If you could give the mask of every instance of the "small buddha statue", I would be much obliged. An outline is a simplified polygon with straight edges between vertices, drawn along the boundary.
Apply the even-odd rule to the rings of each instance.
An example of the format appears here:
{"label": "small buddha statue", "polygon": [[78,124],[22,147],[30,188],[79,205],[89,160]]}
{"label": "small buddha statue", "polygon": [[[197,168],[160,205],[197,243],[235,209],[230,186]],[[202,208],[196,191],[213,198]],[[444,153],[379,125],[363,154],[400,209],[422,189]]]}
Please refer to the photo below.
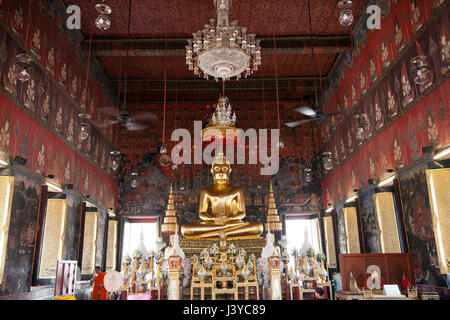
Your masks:
{"label": "small buddha statue", "polygon": [[245,206],[245,198],[241,188],[229,185],[229,180],[231,172],[231,166],[222,152],[216,158],[212,164],[211,170],[214,180],[214,185],[203,189],[200,195],[199,216],[202,221],[197,224],[190,224],[182,226],[181,232],[186,238],[209,239],[218,239],[222,231],[226,234],[227,238],[258,237],[263,231],[263,225],[260,223],[252,223],[241,220],[246,216]]}

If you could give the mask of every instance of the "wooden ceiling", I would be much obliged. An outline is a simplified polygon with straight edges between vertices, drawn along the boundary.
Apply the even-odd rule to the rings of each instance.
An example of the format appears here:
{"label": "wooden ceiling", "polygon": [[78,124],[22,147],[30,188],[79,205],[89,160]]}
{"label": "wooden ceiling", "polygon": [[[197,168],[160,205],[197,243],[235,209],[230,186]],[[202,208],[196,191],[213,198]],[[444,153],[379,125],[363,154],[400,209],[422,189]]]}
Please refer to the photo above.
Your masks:
{"label": "wooden ceiling", "polygon": [[[214,81],[198,78],[186,66],[184,48],[192,33],[202,29],[209,19],[216,17],[213,0],[131,0],[131,8],[130,40],[128,42],[128,16],[129,0],[108,0],[104,2],[112,8],[111,20],[112,24],[110,29],[103,32],[97,29],[94,22],[98,14],[95,9],[96,0],[72,0],[71,4],[80,5],[82,14],[82,32],[86,38],[84,49],[89,50],[89,38],[92,33],[91,54],[95,55],[111,80],[112,90],[123,92],[127,46],[129,52],[127,101],[162,101],[164,97],[164,69],[167,75],[167,101],[175,100],[186,103],[201,101],[209,103],[216,101],[221,91],[221,84]],[[263,80],[265,98],[269,100],[276,99],[275,70],[275,60],[277,67],[279,100],[293,102],[310,101],[314,95],[316,86],[319,92],[326,87],[326,78],[340,53],[344,52],[351,47],[350,31],[340,26],[338,21],[339,9],[336,0],[310,0],[312,20],[312,29],[315,58],[313,63],[311,52],[308,7],[307,0],[232,0],[229,20],[238,20],[238,25],[248,27],[248,33],[255,33],[257,39],[261,39],[262,55],[262,67],[247,79],[226,82],[226,94],[234,101],[262,101]],[[357,21],[367,4],[367,0],[354,0],[352,8]]]}

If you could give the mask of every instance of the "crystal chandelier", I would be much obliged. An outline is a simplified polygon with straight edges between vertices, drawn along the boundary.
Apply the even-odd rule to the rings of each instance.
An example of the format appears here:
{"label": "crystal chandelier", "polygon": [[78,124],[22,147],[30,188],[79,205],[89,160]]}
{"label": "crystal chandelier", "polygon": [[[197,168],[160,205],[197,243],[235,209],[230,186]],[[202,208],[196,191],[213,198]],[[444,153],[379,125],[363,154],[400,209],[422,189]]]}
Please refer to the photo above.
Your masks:
{"label": "crystal chandelier", "polygon": [[227,126],[231,127],[235,125],[236,121],[236,116],[234,112],[232,113],[231,104],[230,106],[229,99],[224,96],[219,98],[218,102],[216,105],[215,110],[212,117],[212,124],[215,126]]}
{"label": "crystal chandelier", "polygon": [[189,70],[193,70],[195,75],[202,76],[207,79],[211,76],[217,81],[220,78],[224,80],[228,80],[233,77],[239,80],[244,73],[244,78],[256,71],[261,63],[261,49],[259,44],[259,40],[255,40],[255,34],[247,34],[247,28],[237,26],[237,21],[229,22],[229,9],[231,4],[231,0],[213,0],[217,10],[217,27],[214,26],[215,19],[210,19],[210,24],[205,25],[204,29],[193,34],[193,39],[189,39],[186,48],[186,63],[189,67]]}
{"label": "crystal chandelier", "polygon": [[[230,143],[234,142],[238,140],[240,136],[239,132],[235,126],[237,118],[235,114],[232,110],[229,100],[226,96],[222,96],[218,99],[218,103],[214,105],[214,110],[213,114],[211,118],[211,122],[202,131],[202,141],[211,141],[212,137],[225,139],[226,143],[230,142]],[[219,137],[216,136],[217,133],[221,133]]]}

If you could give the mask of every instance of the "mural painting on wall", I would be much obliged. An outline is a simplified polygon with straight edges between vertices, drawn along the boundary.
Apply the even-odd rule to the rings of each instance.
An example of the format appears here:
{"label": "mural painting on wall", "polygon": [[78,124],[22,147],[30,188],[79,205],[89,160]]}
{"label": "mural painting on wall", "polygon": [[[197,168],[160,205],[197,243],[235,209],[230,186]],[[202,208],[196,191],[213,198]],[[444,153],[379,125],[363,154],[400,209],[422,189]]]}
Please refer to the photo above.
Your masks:
{"label": "mural painting on wall", "polygon": [[424,280],[430,285],[438,285],[443,278],[440,274],[433,227],[425,172],[426,166],[422,166],[403,174],[399,177],[400,181],[400,188],[404,214],[404,219],[407,231],[407,239],[409,247],[413,260],[414,273],[415,273],[417,283]]}
{"label": "mural painting on wall", "polygon": [[374,211],[374,206],[373,197],[375,189],[371,189],[363,193],[359,196],[360,202],[360,207],[362,227],[362,231],[364,235],[364,242],[366,253],[381,253],[378,232],[378,228],[376,219],[376,215]]}
{"label": "mural painting on wall", "polygon": [[25,292],[29,291],[31,283],[31,273],[30,273],[34,252],[35,232],[41,189],[41,184],[40,180],[31,177],[17,170],[16,169],[14,180],[14,191],[12,201],[10,220],[10,230],[16,230],[16,232],[9,232],[8,236],[4,275],[3,283],[0,287],[0,295],[7,295]]}
{"label": "mural painting on wall", "polygon": [[[80,154],[70,147],[49,131],[43,129],[42,125],[22,110],[16,106],[5,97],[0,95],[0,104],[6,107],[0,109],[0,117],[2,126],[0,130],[1,137],[0,144],[0,148],[7,148],[11,157],[18,155],[27,159],[25,166],[29,170],[45,176],[51,174],[55,175],[55,182],[61,185],[65,183],[72,183],[74,186],[74,191],[81,195],[90,195],[90,199],[95,202],[106,207],[115,207],[115,196],[117,189],[115,181],[95,166],[84,159]],[[101,183],[101,187],[97,187],[94,183]]]}
{"label": "mural painting on wall", "polygon": [[[122,172],[122,177],[119,183],[119,199],[124,199],[119,202],[119,213],[127,215],[163,215],[166,210],[170,181],[172,181],[174,193],[174,204],[177,211],[178,224],[181,225],[198,221],[198,202],[201,189],[213,183],[209,165],[181,165],[168,179],[155,161],[152,159],[139,162],[133,169],[139,174],[136,188],[131,188],[131,176],[129,171]],[[321,203],[321,187],[318,182],[318,176],[313,176],[313,183],[304,182],[304,165],[293,157],[282,161],[279,172],[272,179],[276,204],[280,207],[280,212],[293,212],[297,213],[318,211]],[[269,193],[270,179],[256,178],[256,167],[233,165],[230,183],[242,187],[245,195],[246,213],[246,220],[252,222],[265,222],[269,200]]]}
{"label": "mural painting on wall", "polygon": [[[368,117],[368,128],[364,142],[354,148],[355,134],[352,116],[348,117],[343,124],[330,133],[329,145],[332,150],[337,150],[335,157],[335,169],[325,177],[324,188],[332,189],[332,185],[337,183],[337,176],[341,176],[345,173],[344,164],[350,161],[356,167],[361,167],[359,185],[363,187],[369,178],[382,178],[386,169],[402,169],[422,157],[422,147],[432,144],[445,147],[450,141],[450,128],[448,118],[449,113],[450,89],[448,66],[450,62],[448,33],[450,29],[450,5],[442,4],[438,11],[438,4],[429,4],[421,10],[422,15],[409,20],[412,8],[404,1],[397,4],[391,3],[391,15],[381,23],[389,25],[390,19],[395,26],[395,15],[400,28],[396,29],[398,43],[411,41],[413,36],[412,25],[418,28],[416,35],[421,50],[429,58],[432,69],[432,76],[430,82],[421,87],[416,85],[409,71],[411,59],[419,54],[415,45],[404,46],[403,51],[397,53],[391,48],[395,42],[395,27],[392,31],[392,40],[388,28],[369,33],[368,42],[370,46],[362,47],[359,53],[360,58],[366,56],[369,61],[371,52],[368,47],[381,43],[381,54],[372,56],[375,61],[375,67],[379,64],[386,68],[359,101],[355,101],[358,105],[357,114],[365,113]],[[331,80],[331,87],[324,97],[329,100],[327,110],[331,112],[337,98],[346,94],[345,87],[351,87],[353,74],[360,76],[360,72],[356,67],[349,64],[344,59]],[[372,177],[374,169],[369,162],[361,162],[365,159],[371,160],[369,156],[378,157],[379,161],[374,164],[376,177]],[[324,199],[324,203],[334,203],[339,200],[334,192],[329,192],[330,198]],[[349,186],[343,190],[344,198],[352,193],[353,187]],[[342,75],[345,85],[336,82]],[[423,24],[427,18],[433,19],[429,24]],[[397,57],[393,64],[387,61]],[[360,41],[354,45],[362,45],[364,41]],[[360,163],[367,163],[367,166],[360,166]],[[355,34],[360,37],[361,32]],[[358,97],[355,90],[354,97]]]}
{"label": "mural painting on wall", "polygon": [[[102,128],[93,126],[89,138],[82,142],[78,137],[78,115],[85,105],[96,121],[101,120],[96,108],[111,104],[105,76],[94,61],[91,65],[91,73],[87,87],[89,94],[82,99],[85,86],[86,60],[85,54],[81,52],[81,40],[78,33],[57,26],[57,20],[63,25],[65,10],[58,2],[31,1],[31,19],[24,20],[23,8],[28,8],[28,1],[3,1],[0,5],[1,11],[8,14],[5,18],[7,25],[0,28],[0,48],[4,48],[0,57],[0,92],[2,96],[2,103],[8,112],[4,114],[4,107],[0,111],[0,123],[2,130],[2,140],[10,132],[10,156],[20,155],[28,159],[27,167],[40,173],[55,174],[58,184],[73,183],[76,191],[81,194],[89,194],[107,207],[114,207],[114,182],[108,177],[107,156],[111,148],[112,127]],[[89,171],[95,172],[95,181],[105,181],[109,191],[101,195],[99,191],[83,189],[79,184],[79,176],[74,169],[86,172],[83,156],[91,162]],[[18,80],[14,65],[14,60],[17,54],[24,51],[21,46],[26,40],[25,47],[34,60],[28,81],[23,83]],[[34,117],[41,126],[52,132],[51,139],[43,135],[40,139],[34,130],[30,130],[28,126],[22,124],[22,117],[10,120],[19,108],[26,111],[25,117]],[[24,32],[29,29],[29,38],[25,39]],[[54,143],[55,138],[59,138],[64,143]],[[31,159],[38,153],[37,163]],[[6,148],[0,148],[0,152],[5,152]],[[27,21],[32,21],[28,28]]]}

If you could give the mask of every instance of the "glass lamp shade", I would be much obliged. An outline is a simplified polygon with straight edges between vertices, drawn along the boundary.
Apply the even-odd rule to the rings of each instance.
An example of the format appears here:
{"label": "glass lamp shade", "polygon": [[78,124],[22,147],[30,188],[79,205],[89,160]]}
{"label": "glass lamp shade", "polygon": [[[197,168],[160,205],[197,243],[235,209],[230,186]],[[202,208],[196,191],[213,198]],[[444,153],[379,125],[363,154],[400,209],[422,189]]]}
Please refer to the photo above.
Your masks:
{"label": "glass lamp shade", "polygon": [[332,154],[330,151],[327,151],[323,153],[323,164],[325,169],[329,171],[329,170],[333,169]]}
{"label": "glass lamp shade", "polygon": [[100,15],[99,15],[95,21],[95,24],[98,29],[102,31],[105,31],[109,29],[111,25],[111,21],[110,20],[106,15],[102,14]]}
{"label": "glass lamp shade", "polygon": [[90,115],[85,113],[81,113],[78,117],[79,132],[79,136],[80,140],[84,140],[89,136],[90,132],[91,124],[89,120],[93,117]]}
{"label": "glass lamp shade", "polygon": [[25,53],[21,53],[16,56],[15,65],[14,65],[18,80],[22,82],[23,83],[29,80],[30,79],[30,75],[28,70],[31,66],[33,62],[31,56]]}
{"label": "glass lamp shade", "polygon": [[136,188],[137,186],[137,181],[138,173],[134,172],[132,173],[131,174],[131,184],[130,184],[132,188]]}
{"label": "glass lamp shade", "polygon": [[411,59],[411,72],[413,77],[416,84],[420,86],[424,86],[430,83],[431,75],[431,69],[427,57],[423,55],[419,55]]}
{"label": "glass lamp shade", "polygon": [[161,155],[165,155],[167,152],[167,145],[163,144],[160,146],[160,153]]}
{"label": "glass lamp shade", "polygon": [[112,11],[110,7],[103,3],[100,3],[96,4],[95,8],[97,12],[104,15],[107,15],[111,14]]}
{"label": "glass lamp shade", "polygon": [[353,22],[354,21],[354,17],[353,13],[351,9],[345,9],[340,12],[339,21],[342,27],[349,27]]}
{"label": "glass lamp shade", "polygon": [[112,151],[110,152],[111,162],[111,168],[115,171],[119,168],[121,159],[119,151]]}
{"label": "glass lamp shade", "polygon": [[304,169],[305,173],[304,171],[305,175],[305,181],[307,182],[311,182],[312,180],[312,169],[310,168],[306,168]]}

